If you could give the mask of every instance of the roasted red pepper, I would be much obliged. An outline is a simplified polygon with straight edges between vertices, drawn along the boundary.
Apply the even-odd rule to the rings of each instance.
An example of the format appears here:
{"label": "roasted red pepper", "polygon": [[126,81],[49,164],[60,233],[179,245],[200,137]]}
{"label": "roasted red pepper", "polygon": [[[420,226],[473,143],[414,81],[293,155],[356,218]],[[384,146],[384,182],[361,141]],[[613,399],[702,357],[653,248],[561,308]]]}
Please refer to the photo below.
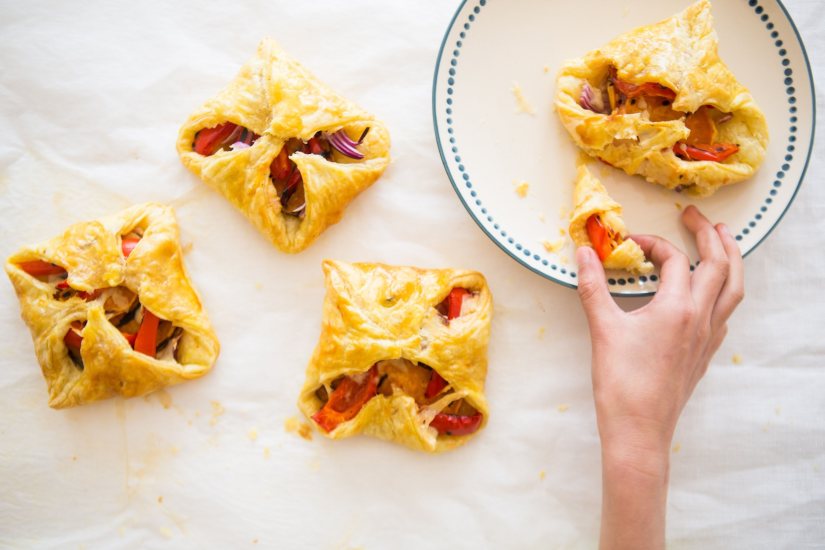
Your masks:
{"label": "roasted red pepper", "polygon": [[319,426],[327,432],[331,432],[339,425],[354,418],[365,404],[376,395],[379,378],[377,366],[373,366],[366,374],[365,379],[360,383],[350,377],[345,377],[332,392],[326,403],[312,418]]}
{"label": "roasted red pepper", "polygon": [[632,84],[628,82],[615,78],[613,82],[617,89],[628,98],[634,98],[644,95],[664,98],[673,101],[676,97],[676,93],[668,88],[657,83],[646,83],[639,85]]}
{"label": "roasted red pepper", "polygon": [[704,144],[688,145],[682,141],[674,145],[673,150],[676,155],[684,160],[720,162],[726,159],[739,151],[739,147],[734,144],[716,144],[710,145]]}
{"label": "roasted red pepper", "polygon": [[288,153],[285,146],[281,150],[279,153],[273,160],[270,166],[270,172],[272,179],[281,181],[285,180],[289,177],[290,171],[290,162]]}
{"label": "roasted red pepper", "polygon": [[[95,299],[101,295],[101,290],[97,289],[90,293],[83,291],[76,291],[77,296],[82,299],[87,301]],[[55,286],[59,290],[66,290],[71,288],[67,281],[61,281]]]}
{"label": "roasted red pepper", "polygon": [[40,260],[33,260],[35,261],[21,262],[19,265],[21,269],[33,277],[37,277],[55,275],[61,275],[67,273],[64,268],[54,264]]}
{"label": "roasted red pepper", "polygon": [[455,319],[461,315],[461,310],[464,297],[471,293],[467,290],[462,288],[453,288],[448,297],[448,311],[447,316],[448,320]]}
{"label": "roasted red pepper", "polygon": [[433,419],[429,426],[436,429],[441,435],[450,435],[455,436],[473,434],[479,427],[482,420],[482,414],[478,413],[468,416],[439,413]]}
{"label": "roasted red pepper", "polygon": [[442,377],[441,377],[437,371],[433,370],[427,387],[425,392],[425,396],[427,399],[431,399],[440,393],[447,384],[446,380]]}
{"label": "roasted red pepper", "polygon": [[140,238],[134,237],[122,238],[122,252],[124,256],[128,258],[137,245],[140,241]]}
{"label": "roasted red pepper", "polygon": [[73,349],[71,350],[79,351],[82,343],[82,337],[80,333],[81,327],[75,326],[76,324],[74,322],[67,332],[64,337],[64,343],[67,347]]}
{"label": "roasted red pepper", "polygon": [[226,141],[236,129],[237,125],[231,122],[227,122],[211,128],[205,128],[201,130],[196,134],[193,146],[194,150],[200,155],[209,156],[214,154],[224,146]]}
{"label": "roasted red pepper", "polygon": [[602,262],[610,255],[615,247],[621,243],[621,237],[614,234],[603,224],[598,214],[594,214],[587,219],[586,228],[590,242]]}
{"label": "roasted red pepper", "polygon": [[157,336],[159,323],[160,319],[144,307],[143,310],[143,318],[135,338],[134,345],[134,350],[154,358],[156,354]]}

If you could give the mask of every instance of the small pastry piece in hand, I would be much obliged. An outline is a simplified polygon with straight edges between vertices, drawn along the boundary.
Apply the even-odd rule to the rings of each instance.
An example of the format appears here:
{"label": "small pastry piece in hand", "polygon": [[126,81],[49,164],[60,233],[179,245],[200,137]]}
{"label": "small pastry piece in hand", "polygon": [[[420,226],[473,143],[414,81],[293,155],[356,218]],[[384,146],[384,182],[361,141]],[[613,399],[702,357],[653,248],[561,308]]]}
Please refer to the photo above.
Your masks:
{"label": "small pastry piece in hand", "polygon": [[219,345],[199,298],[184,268],[176,221],[172,208],[152,203],[132,207],[108,218],[73,225],[62,235],[37,246],[23,248],[8,259],[5,268],[18,296],[23,319],[30,328],[37,357],[48,386],[50,407],[56,408],[71,407],[118,395],[133,397],[201,376],[210,370],[219,352]]}
{"label": "small pastry piece in hand", "polygon": [[374,264],[351,264],[326,260],[323,265],[327,287],[320,340],[307,368],[306,380],[299,399],[299,407],[327,437],[338,439],[362,433],[403,444],[417,450],[440,452],[460,446],[487,423],[488,407],[483,391],[487,368],[486,354],[492,310],[492,299],[484,277],[477,272],[448,269],[430,270]]}
{"label": "small pastry piece in hand", "polygon": [[653,269],[653,265],[645,260],[644,253],[637,243],[626,237],[627,233],[625,225],[621,217],[622,207],[610,198],[601,182],[591,174],[585,163],[579,164],[574,194],[575,207],[571,215],[569,233],[576,246],[592,246],[606,269],[619,269],[638,274],[649,274]]}
{"label": "small pastry piece in hand", "polygon": [[220,192],[281,250],[292,253],[305,249],[329,226],[338,222],[350,201],[376,181],[389,163],[389,134],[382,123],[323,84],[300,64],[288,56],[269,38],[260,43],[256,56],[244,66],[229,86],[191,115],[180,130],[177,149],[184,165],[209,185]]}
{"label": "small pastry piece in hand", "polygon": [[743,181],[753,175],[763,161],[768,141],[768,131],[764,115],[749,92],[734,76],[720,58],[708,0],[701,0],[679,14],[659,23],[639,28],[618,37],[606,45],[564,65],[559,73],[555,105],[561,120],[576,144],[585,152],[633,175],[641,175],[651,182],[699,196],[711,196],[719,187]]}

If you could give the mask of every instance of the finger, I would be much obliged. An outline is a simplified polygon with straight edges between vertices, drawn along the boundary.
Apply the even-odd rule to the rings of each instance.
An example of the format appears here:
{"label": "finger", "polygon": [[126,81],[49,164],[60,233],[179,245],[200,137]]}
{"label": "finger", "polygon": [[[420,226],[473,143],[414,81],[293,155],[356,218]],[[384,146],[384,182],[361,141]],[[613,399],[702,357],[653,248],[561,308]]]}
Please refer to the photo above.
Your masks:
{"label": "finger", "polygon": [[646,257],[650,259],[660,270],[660,283],[657,295],[664,294],[685,297],[690,293],[690,264],[687,256],[668,241],[660,237],[649,235],[634,235],[629,237],[636,242],[642,249]]}
{"label": "finger", "polygon": [[613,300],[609,292],[603,267],[593,248],[585,246],[577,248],[576,255],[579,271],[578,293],[584,309],[592,335],[595,335],[605,327],[614,316],[621,311]]}
{"label": "finger", "polygon": [[730,262],[724,246],[717,231],[704,215],[695,207],[691,205],[683,212],[682,221],[694,236],[700,257],[700,261],[694,272],[691,285],[694,299],[700,311],[706,312],[708,319],[729,274]]}
{"label": "finger", "polygon": [[711,327],[715,330],[724,325],[735,309],[744,298],[744,264],[740,249],[728,228],[723,224],[719,224],[715,227],[729,261],[729,273],[724,285],[714,307],[711,318]]}

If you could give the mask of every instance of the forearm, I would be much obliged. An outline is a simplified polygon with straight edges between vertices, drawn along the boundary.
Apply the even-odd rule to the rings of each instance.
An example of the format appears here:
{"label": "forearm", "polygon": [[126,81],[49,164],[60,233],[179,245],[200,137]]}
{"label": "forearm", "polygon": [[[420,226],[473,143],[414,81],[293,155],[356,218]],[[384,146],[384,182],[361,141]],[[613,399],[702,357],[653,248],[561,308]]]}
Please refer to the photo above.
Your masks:
{"label": "forearm", "polygon": [[669,459],[667,449],[653,448],[641,449],[637,446],[603,445],[602,466],[603,496],[600,546],[601,550],[624,549],[663,549],[665,536],[665,516],[669,470]]}

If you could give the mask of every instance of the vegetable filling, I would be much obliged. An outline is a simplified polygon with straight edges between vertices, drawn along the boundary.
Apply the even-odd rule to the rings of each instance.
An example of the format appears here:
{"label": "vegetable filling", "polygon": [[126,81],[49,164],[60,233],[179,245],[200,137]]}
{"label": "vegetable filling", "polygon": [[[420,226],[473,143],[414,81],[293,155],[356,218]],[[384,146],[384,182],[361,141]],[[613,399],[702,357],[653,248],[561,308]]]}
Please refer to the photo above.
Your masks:
{"label": "vegetable filling", "polygon": [[605,224],[603,222],[599,214],[593,214],[586,220],[586,230],[590,241],[594,249],[603,263],[615,248],[622,244],[624,240],[622,236]]}
{"label": "vegetable filling", "polygon": [[578,104],[583,108],[597,113],[613,116],[646,112],[650,121],[656,122],[678,120],[683,120],[690,131],[688,138],[675,144],[672,151],[683,160],[721,162],[739,151],[739,146],[735,144],[716,142],[719,126],[731,120],[734,116],[729,113],[724,113],[710,105],[703,105],[694,113],[685,113],[672,109],[672,102],[677,97],[674,91],[658,83],[650,82],[637,85],[618,79],[616,67],[610,67],[605,81],[600,88],[593,88],[588,81],[584,83]]}
{"label": "vegetable filling", "polygon": [[[323,385],[316,390],[316,397],[322,402],[322,407],[312,418],[325,431],[330,432],[342,423],[354,418],[368,401],[379,394],[389,397],[397,393],[412,397],[420,409],[430,406],[455,391],[437,371],[426,365],[404,359],[380,360],[366,372],[356,375],[339,377],[330,384],[330,389]],[[429,425],[437,430],[440,435],[455,436],[473,434],[481,425],[482,415],[462,397],[453,400],[435,415]],[[474,293],[462,288],[453,288],[445,300],[436,307],[446,318],[448,322],[460,316],[464,299]]]}
{"label": "vegetable filling", "polygon": [[[298,138],[289,138],[270,165],[270,176],[277,193],[284,214],[300,218],[304,216],[306,205],[302,174],[290,157],[297,152],[323,156],[327,161],[336,162],[333,151],[351,159],[362,160],[365,156],[358,149],[369,131],[368,126],[361,135],[358,141],[353,141],[342,128],[332,133],[319,131],[306,142]],[[210,156],[220,151],[237,151],[251,147],[260,136],[245,127],[230,122],[226,122],[211,128],[202,129],[195,134],[193,149],[196,153],[206,156]]]}

